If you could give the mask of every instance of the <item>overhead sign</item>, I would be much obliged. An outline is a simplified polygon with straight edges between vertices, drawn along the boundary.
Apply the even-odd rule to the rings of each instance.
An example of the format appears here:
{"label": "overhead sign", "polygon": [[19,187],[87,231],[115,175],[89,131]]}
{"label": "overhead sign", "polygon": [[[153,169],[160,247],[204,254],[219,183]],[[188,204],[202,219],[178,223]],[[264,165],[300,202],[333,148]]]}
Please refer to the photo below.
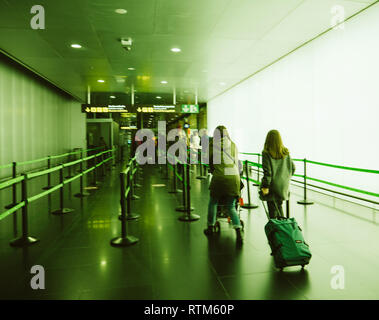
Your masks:
{"label": "overhead sign", "polygon": [[174,105],[155,105],[151,106],[137,107],[137,112],[148,113],[175,113],[176,111],[176,106]]}
{"label": "overhead sign", "polygon": [[199,105],[195,104],[197,105],[181,105],[181,113],[199,113]]}
{"label": "overhead sign", "polygon": [[87,104],[82,104],[82,112],[85,113],[116,113],[118,112],[127,113],[129,112],[127,106],[125,105],[115,105],[99,106],[95,106]]}

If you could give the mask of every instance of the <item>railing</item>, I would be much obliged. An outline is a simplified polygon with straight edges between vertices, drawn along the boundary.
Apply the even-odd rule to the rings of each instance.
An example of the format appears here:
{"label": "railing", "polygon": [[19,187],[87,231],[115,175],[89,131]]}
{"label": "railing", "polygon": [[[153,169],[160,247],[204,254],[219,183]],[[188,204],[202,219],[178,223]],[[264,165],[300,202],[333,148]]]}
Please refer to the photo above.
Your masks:
{"label": "railing", "polygon": [[[13,178],[0,183],[0,191],[6,188],[12,187],[13,193],[12,195],[13,203],[7,206],[5,212],[0,213],[0,221],[22,208],[22,236],[10,242],[11,246],[22,247],[30,245],[37,242],[37,239],[29,236],[28,231],[28,208],[31,203],[44,197],[60,189],[60,208],[52,213],[57,214],[65,214],[74,211],[64,207],[64,186],[80,178],[80,192],[75,196],[82,197],[89,195],[84,192],[83,177],[92,170],[96,179],[96,169],[101,167],[104,171],[104,164],[115,158],[114,153],[116,148],[108,150],[100,152],[91,156],[83,158],[83,151],[71,153],[69,154],[74,154],[81,153],[81,159],[66,163],[62,163],[57,166],[51,167],[51,159],[55,159],[70,155],[67,154],[30,161],[13,164]],[[28,164],[44,160],[48,160],[48,168],[37,172],[23,173],[18,177],[16,169],[18,165]],[[28,186],[31,180],[45,175],[49,178],[47,178],[48,185],[42,189],[46,190],[36,195],[30,196],[28,190]],[[76,175],[65,179],[63,169],[72,167],[80,163],[80,172]],[[53,187],[51,184],[50,174],[59,171],[59,183]],[[83,163],[94,158],[94,165],[90,168],[83,170]],[[21,184],[21,201],[17,204],[17,184]],[[111,154],[108,158],[104,159],[104,155]],[[97,149],[85,150],[90,151],[99,150]],[[100,159],[99,163],[96,159]]]}
{"label": "railing", "polygon": [[[302,200],[298,201],[298,204],[306,205],[310,205],[314,203],[307,199],[307,188],[310,187],[326,191],[348,197],[374,204],[379,206],[379,201],[372,200],[354,195],[324,187],[317,185],[308,183],[308,180],[314,181],[323,184],[331,186],[337,188],[347,190],[366,195],[379,198],[379,193],[373,192],[352,187],[308,176],[307,173],[307,164],[329,167],[337,169],[359,172],[375,174],[379,174],[379,170],[364,169],[338,165],[320,162],[304,159],[293,159],[294,162],[303,162],[303,175],[295,174],[294,173],[294,177],[298,177],[304,179],[301,181],[295,179],[291,179],[292,182],[295,182],[303,185],[304,197]],[[248,161],[250,160],[244,160],[244,163],[248,164],[250,168],[251,167],[256,167],[255,171],[256,171],[258,176],[258,180],[251,179],[250,177],[244,177],[244,179],[259,185],[259,175],[263,174],[262,167],[260,162],[261,154],[255,153],[240,153],[244,155],[254,156],[258,156],[258,162]]]}

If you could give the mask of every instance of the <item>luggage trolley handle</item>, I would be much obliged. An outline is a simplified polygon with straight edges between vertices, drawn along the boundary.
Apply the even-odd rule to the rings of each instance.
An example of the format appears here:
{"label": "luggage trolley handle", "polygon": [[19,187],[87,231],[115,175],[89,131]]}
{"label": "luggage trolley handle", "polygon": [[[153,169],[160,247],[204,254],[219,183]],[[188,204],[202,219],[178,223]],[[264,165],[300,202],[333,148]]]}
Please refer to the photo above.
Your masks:
{"label": "luggage trolley handle", "polygon": [[[262,202],[262,204],[264,208],[266,215],[269,221],[270,219],[269,213],[268,211],[268,207],[266,210],[266,207],[264,203],[267,200],[264,200],[264,196],[265,197],[262,192],[262,190],[260,190],[259,193],[259,197]],[[286,200],[286,217],[278,216],[277,217],[278,220],[282,219],[283,220],[287,219],[290,217],[289,214],[289,200]],[[280,212],[275,201],[273,201],[277,212],[280,213]]]}

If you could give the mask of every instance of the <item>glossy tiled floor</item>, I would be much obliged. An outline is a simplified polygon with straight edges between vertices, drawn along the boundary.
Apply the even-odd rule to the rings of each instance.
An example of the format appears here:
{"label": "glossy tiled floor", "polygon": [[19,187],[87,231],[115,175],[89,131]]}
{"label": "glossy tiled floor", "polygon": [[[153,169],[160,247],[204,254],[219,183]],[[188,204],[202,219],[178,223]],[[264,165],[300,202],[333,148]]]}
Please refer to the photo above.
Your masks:
{"label": "glossy tiled floor", "polygon": [[[242,248],[235,247],[235,233],[227,223],[222,223],[221,235],[208,240],[202,232],[206,224],[206,212],[208,196],[207,181],[194,178],[192,184],[192,198],[195,213],[201,216],[199,221],[188,223],[177,220],[180,214],[174,210],[181,202],[181,194],[167,193],[171,187],[158,166],[144,166],[142,185],[136,192],[142,199],[133,201],[133,211],[141,215],[140,219],[129,222],[129,234],[139,238],[139,242],[134,246],[123,248],[110,247],[110,240],[120,234],[118,169],[110,171],[104,179],[100,188],[82,201],[70,195],[77,192],[78,184],[74,183],[68,193],[66,206],[74,208],[75,212],[62,216],[55,216],[48,213],[57,206],[58,197],[54,194],[50,200],[43,199],[32,205],[30,213],[30,234],[40,239],[40,243],[25,249],[9,247],[9,242],[14,236],[14,225],[11,217],[0,222],[0,298],[5,299],[379,299],[379,249],[379,225],[373,222],[355,217],[317,202],[312,206],[305,208],[295,203],[300,199],[294,192],[291,201],[292,214],[298,220],[311,247],[313,255],[310,265],[303,272],[297,267],[287,268],[282,274],[275,269],[263,229],[267,220],[261,203],[259,209],[241,211],[241,217],[245,224],[245,241]],[[46,268],[45,290],[34,290],[30,289],[31,266],[39,264]],[[335,264],[344,268],[344,289],[332,289],[331,282],[335,275],[330,271]],[[18,216],[18,230],[22,226]]]}

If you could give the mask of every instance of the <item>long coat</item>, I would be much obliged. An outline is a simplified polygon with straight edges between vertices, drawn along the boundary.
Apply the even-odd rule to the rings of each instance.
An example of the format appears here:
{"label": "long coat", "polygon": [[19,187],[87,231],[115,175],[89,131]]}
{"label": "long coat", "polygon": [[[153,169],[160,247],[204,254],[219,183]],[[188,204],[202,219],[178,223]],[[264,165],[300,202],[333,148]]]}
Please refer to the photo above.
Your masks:
{"label": "long coat", "polygon": [[268,152],[262,151],[262,165],[264,173],[261,186],[263,188],[269,188],[269,194],[265,196],[265,200],[269,201],[280,200],[278,201],[288,200],[289,194],[289,188],[290,180],[293,175],[295,171],[295,165],[289,154],[282,159],[274,159]]}
{"label": "long coat", "polygon": [[208,152],[210,168],[210,172],[212,173],[212,178],[209,189],[211,197],[214,198],[221,199],[226,196],[240,197],[240,177],[238,163],[238,150],[236,146],[229,138],[225,137],[218,142],[212,140],[209,145]]}

